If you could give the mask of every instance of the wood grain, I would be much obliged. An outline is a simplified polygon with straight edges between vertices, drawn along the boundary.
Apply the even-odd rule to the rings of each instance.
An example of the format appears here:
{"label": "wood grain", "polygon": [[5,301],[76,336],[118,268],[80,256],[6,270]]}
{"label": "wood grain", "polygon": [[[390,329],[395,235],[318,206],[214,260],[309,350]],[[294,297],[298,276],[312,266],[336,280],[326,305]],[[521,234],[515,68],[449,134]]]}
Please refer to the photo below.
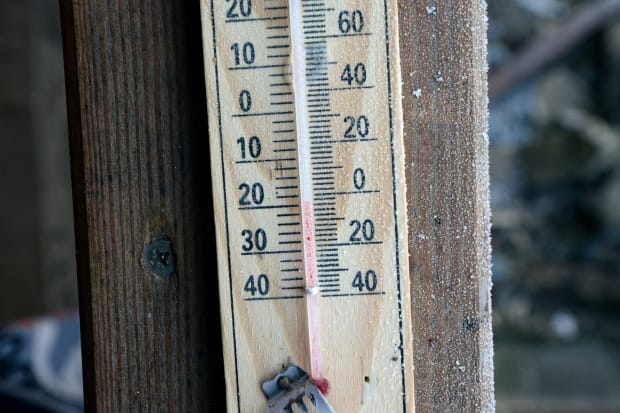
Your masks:
{"label": "wood grain", "polygon": [[[69,114],[72,172],[77,244],[86,411],[220,411],[224,399],[217,290],[214,285],[213,231],[205,101],[198,2],[187,2],[122,0],[105,2],[91,1],[61,1]],[[176,267],[172,276],[157,276],[142,259],[144,248],[151,240],[168,238],[176,255]]]}
{"label": "wood grain", "polygon": [[445,2],[399,2],[401,64],[404,82],[404,113],[409,212],[410,266],[415,356],[414,361],[416,409],[421,412],[487,412],[494,411],[490,286],[489,200],[486,63],[486,5],[484,1],[453,0]]}
{"label": "wood grain", "polygon": [[[202,0],[208,107],[209,111],[223,337],[229,412],[266,412],[268,407],[260,385],[292,363],[312,372],[311,358],[320,367],[316,376],[329,381],[328,399],[336,412],[404,412],[413,410],[412,356],[407,255],[405,183],[399,64],[397,50],[397,1],[374,0],[362,2],[341,0],[254,2],[246,17],[230,3]],[[239,140],[253,136],[261,142],[261,154],[252,159],[239,149]],[[356,35],[345,36],[341,16],[355,12]],[[318,309],[319,326],[308,328],[308,301]],[[251,40],[254,57],[240,56],[233,51]],[[305,296],[311,273],[318,279],[315,297]],[[260,200],[247,196],[250,186],[260,185]],[[318,343],[322,361],[318,362],[308,343]],[[264,234],[262,248],[252,236],[260,230]],[[264,281],[262,291],[255,291],[260,276]],[[347,82],[347,72],[358,77]],[[297,59],[295,52],[307,57]]]}
{"label": "wood grain", "polygon": [[[214,287],[215,263],[209,258],[214,250],[203,74],[198,3],[124,0],[106,2],[62,0],[62,11],[68,98],[82,330],[86,408],[91,411],[221,411],[224,394],[217,291]],[[422,412],[493,411],[488,224],[489,225],[485,46],[486,22],[484,1],[454,0],[440,4],[435,15],[418,2],[399,2],[408,190],[412,312],[414,324],[416,409]],[[159,278],[143,268],[141,261],[144,246],[153,238],[169,237],[177,257],[175,275]]]}

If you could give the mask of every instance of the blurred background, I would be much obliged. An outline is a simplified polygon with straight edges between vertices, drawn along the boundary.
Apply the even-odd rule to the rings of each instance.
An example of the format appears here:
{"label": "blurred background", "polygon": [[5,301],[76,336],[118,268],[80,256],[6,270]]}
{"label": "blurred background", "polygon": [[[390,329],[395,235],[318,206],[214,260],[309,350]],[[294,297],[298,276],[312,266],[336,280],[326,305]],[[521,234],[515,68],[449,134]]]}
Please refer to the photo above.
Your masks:
{"label": "blurred background", "polygon": [[[493,291],[497,411],[502,412],[620,412],[620,16],[619,1],[569,0],[489,0],[489,62],[491,74],[490,138],[493,224]],[[37,335],[32,326],[55,326],[63,337],[77,337],[74,330],[77,294],[60,20],[56,0],[0,0],[0,201],[0,325],[6,326],[0,332],[0,403],[9,403],[1,395],[17,391],[15,386],[31,386],[19,397],[39,400],[50,411],[80,411],[80,401],[70,389],[48,388],[36,368],[29,367],[24,350],[36,351]],[[81,376],[64,372],[63,379],[75,388]]]}
{"label": "blurred background", "polygon": [[[489,61],[491,73],[490,140],[493,255],[493,291],[497,411],[516,412],[620,412],[620,22],[618,1],[489,0]],[[532,76],[516,83],[517,73],[531,70]]]}

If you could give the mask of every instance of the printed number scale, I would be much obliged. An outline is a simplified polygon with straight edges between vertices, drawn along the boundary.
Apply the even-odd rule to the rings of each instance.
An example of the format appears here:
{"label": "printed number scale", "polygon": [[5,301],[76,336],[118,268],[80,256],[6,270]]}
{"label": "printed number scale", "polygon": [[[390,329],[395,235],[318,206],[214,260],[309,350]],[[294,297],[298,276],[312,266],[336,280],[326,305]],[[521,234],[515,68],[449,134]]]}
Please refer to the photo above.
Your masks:
{"label": "printed number scale", "polygon": [[410,300],[409,296],[404,165],[396,0],[201,0],[217,244],[218,270],[228,412],[267,412],[269,403],[260,386],[290,366],[298,366],[307,372],[336,412],[410,412],[414,411]]}

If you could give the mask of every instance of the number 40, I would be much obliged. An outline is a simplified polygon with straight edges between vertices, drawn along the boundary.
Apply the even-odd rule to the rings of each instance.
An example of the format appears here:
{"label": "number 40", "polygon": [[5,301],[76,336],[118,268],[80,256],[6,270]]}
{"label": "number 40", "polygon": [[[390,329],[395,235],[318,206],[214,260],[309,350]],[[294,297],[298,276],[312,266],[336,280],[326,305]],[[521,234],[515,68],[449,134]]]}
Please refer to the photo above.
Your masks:
{"label": "number 40", "polygon": [[361,293],[365,290],[371,292],[377,289],[378,282],[377,275],[375,271],[369,270],[363,275],[362,271],[358,271],[355,276],[352,283],[352,287],[357,288]]}
{"label": "number 40", "polygon": [[250,293],[251,296],[255,296],[257,292],[261,296],[266,296],[269,292],[269,280],[266,274],[261,274],[257,276],[250,275],[246,282],[244,286],[244,291]]}

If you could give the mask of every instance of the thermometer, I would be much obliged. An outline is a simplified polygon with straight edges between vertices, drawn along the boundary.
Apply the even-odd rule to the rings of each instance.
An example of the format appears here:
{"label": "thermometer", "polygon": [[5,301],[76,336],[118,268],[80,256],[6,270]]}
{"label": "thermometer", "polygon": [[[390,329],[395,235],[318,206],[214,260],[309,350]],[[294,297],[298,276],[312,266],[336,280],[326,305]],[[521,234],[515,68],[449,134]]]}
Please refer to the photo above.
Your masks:
{"label": "thermometer", "polygon": [[396,0],[202,0],[203,38],[217,244],[217,276],[219,287],[228,412],[268,412],[269,403],[262,386],[289,370],[307,379],[336,412],[410,412],[414,411],[411,311],[409,295],[404,159]]}

